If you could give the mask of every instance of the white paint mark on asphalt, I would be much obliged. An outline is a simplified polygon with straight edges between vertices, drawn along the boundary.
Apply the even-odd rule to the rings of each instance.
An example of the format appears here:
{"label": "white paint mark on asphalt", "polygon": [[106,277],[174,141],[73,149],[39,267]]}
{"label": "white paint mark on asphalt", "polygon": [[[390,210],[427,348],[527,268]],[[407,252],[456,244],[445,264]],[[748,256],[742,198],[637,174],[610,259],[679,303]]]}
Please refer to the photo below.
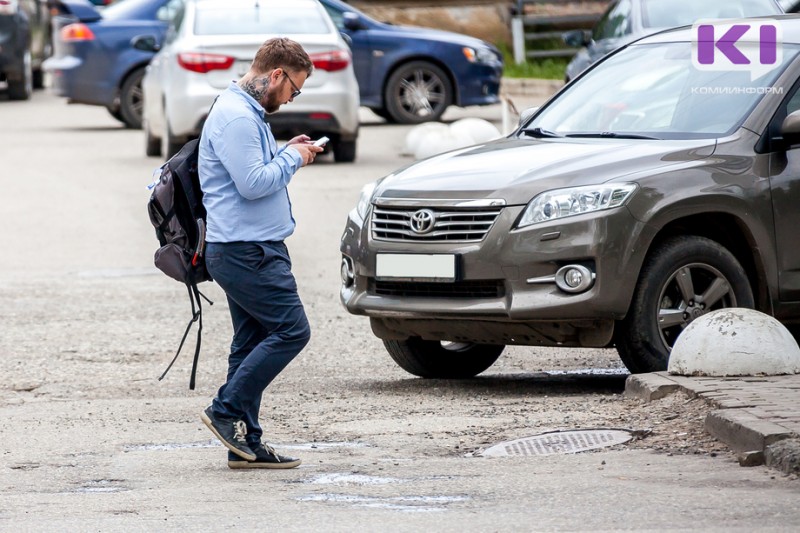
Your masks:
{"label": "white paint mark on asphalt", "polygon": [[326,493],[302,496],[296,499],[302,501],[317,502],[344,503],[356,507],[374,508],[406,512],[440,512],[447,511],[447,504],[469,501],[470,497],[463,496],[402,496],[382,498],[356,495],[351,495]]}

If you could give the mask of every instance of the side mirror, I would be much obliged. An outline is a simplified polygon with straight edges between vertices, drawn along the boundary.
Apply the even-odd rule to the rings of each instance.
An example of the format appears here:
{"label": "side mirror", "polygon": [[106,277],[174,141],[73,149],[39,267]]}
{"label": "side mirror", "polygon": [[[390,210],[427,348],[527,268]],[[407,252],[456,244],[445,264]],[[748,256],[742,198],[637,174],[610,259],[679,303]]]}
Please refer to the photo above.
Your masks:
{"label": "side mirror", "polygon": [[357,31],[365,28],[358,14],[348,11],[342,12],[343,22],[344,28],[350,31]]}
{"label": "side mirror", "polygon": [[149,35],[142,35],[134,37],[131,41],[131,46],[135,49],[148,52],[158,52],[161,48],[159,43],[155,36]]}
{"label": "side mirror", "polygon": [[784,144],[787,148],[790,146],[800,144],[800,110],[793,112],[786,117],[783,122],[780,131],[783,138]]}
{"label": "side mirror", "polygon": [[581,48],[579,47],[587,46],[590,42],[590,38],[588,34],[587,30],[572,30],[562,34],[562,38],[566,45],[572,47]]}
{"label": "side mirror", "polygon": [[539,110],[539,106],[535,107],[528,108],[522,111],[519,118],[518,127],[522,127],[526,123],[527,123],[532,116]]}

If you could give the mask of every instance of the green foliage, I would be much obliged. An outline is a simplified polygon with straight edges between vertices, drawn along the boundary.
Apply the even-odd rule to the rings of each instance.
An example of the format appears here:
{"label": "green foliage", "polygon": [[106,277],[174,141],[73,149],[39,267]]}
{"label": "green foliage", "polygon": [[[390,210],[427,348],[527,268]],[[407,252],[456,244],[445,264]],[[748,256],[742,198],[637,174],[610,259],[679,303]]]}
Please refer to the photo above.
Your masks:
{"label": "green foliage", "polygon": [[499,48],[503,54],[504,58],[504,67],[503,76],[511,78],[530,78],[553,79],[564,80],[566,67],[569,62],[569,58],[545,58],[533,60],[529,60],[520,64],[514,63],[513,53],[507,45],[501,44]]}

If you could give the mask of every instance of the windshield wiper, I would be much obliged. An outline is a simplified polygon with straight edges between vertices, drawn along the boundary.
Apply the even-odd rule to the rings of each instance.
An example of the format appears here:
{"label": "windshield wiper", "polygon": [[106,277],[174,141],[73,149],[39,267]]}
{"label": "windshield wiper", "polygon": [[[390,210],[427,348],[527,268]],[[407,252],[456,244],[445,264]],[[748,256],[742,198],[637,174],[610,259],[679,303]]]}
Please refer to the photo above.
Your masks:
{"label": "windshield wiper", "polygon": [[656,137],[638,134],[621,133],[611,132],[595,132],[593,133],[581,133],[567,134],[566,137],[575,138],[608,138],[631,139],[661,140]]}
{"label": "windshield wiper", "polygon": [[521,131],[530,136],[538,138],[559,138],[564,136],[549,130],[538,127],[534,127],[532,128],[526,128]]}

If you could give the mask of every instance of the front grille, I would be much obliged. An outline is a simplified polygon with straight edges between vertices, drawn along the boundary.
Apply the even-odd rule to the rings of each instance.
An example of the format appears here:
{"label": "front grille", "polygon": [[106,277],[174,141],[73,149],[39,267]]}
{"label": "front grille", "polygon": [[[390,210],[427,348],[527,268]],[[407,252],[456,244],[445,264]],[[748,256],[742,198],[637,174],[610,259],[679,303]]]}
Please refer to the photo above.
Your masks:
{"label": "front grille", "polygon": [[[373,238],[378,240],[407,242],[411,241],[422,242],[475,242],[483,239],[502,210],[500,207],[462,208],[431,208],[427,209],[411,208],[398,208],[381,206],[374,208],[371,219],[371,226]],[[412,226],[412,217],[421,211],[426,211],[433,217],[433,225],[427,231],[421,232],[415,231]]]}
{"label": "front grille", "polygon": [[385,296],[412,297],[441,298],[496,298],[504,296],[505,288],[502,280],[482,280],[447,282],[405,282],[372,280],[369,287],[369,292],[376,295]]}

